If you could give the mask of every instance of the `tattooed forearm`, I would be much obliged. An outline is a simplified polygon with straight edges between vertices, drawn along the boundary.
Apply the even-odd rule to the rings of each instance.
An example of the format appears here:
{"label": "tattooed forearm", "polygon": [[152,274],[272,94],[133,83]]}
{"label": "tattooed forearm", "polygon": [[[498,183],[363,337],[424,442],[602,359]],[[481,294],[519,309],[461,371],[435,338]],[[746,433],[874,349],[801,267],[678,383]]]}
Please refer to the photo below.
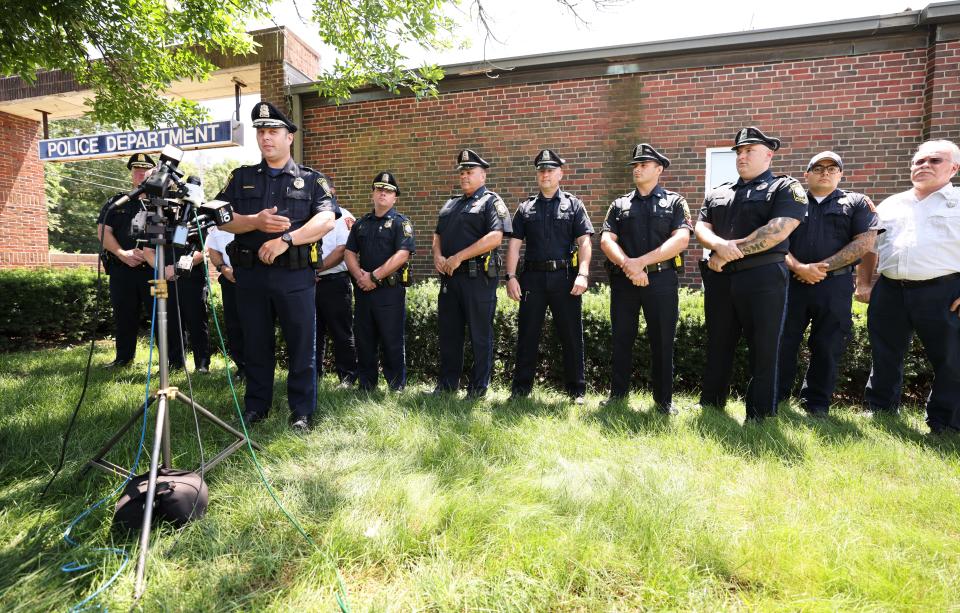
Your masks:
{"label": "tattooed forearm", "polygon": [[784,240],[799,224],[799,220],[782,217],[770,219],[768,223],[746,237],[737,241],[740,251],[745,255],[759,253],[770,249]]}
{"label": "tattooed forearm", "polygon": [[835,254],[823,261],[828,265],[828,270],[833,270],[847,266],[859,259],[867,252],[871,250],[876,237],[876,231],[868,231],[855,236],[853,240]]}

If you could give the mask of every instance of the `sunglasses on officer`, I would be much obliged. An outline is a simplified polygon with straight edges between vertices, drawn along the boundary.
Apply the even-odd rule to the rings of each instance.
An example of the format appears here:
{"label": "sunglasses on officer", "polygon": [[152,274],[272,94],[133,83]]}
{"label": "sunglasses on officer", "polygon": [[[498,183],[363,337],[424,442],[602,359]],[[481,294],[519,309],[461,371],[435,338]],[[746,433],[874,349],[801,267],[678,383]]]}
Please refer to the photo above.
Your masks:
{"label": "sunglasses on officer", "polygon": [[840,173],[841,169],[835,165],[816,165],[812,167],[808,172],[816,174],[824,175],[834,175]]}
{"label": "sunglasses on officer", "polygon": [[912,161],[912,166],[917,167],[923,166],[924,164],[928,164],[931,166],[936,166],[944,163],[947,159],[940,157],[924,157],[922,158],[917,158]]}

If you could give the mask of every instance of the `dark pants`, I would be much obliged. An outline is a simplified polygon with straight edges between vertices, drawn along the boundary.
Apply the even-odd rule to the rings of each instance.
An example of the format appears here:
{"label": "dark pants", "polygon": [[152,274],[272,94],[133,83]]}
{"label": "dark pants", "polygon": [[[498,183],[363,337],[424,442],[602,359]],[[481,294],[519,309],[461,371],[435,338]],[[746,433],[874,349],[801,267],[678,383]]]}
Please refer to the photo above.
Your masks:
{"label": "dark pants", "polygon": [[236,283],[228,280],[225,276],[221,274],[219,280],[221,291],[226,332],[226,337],[228,351],[238,370],[245,370],[244,349],[244,338],[238,310],[237,291]]}
{"label": "dark pants", "polygon": [[153,270],[146,266],[131,268],[120,262],[114,262],[111,267],[111,273],[109,279],[109,289],[115,327],[116,359],[122,361],[129,361],[134,359],[136,351],[136,341],[141,318],[141,309],[149,314],[152,312],[152,300],[148,281],[153,278]]}
{"label": "dark pants", "polygon": [[554,328],[561,343],[565,391],[572,396],[582,396],[585,392],[583,327],[582,322],[582,297],[569,294],[576,278],[576,269],[563,269],[550,272],[527,271],[522,274],[520,280],[522,291],[518,317],[518,337],[515,368],[512,385],[512,394],[523,396],[529,394],[533,385],[546,310],[550,308]]}
{"label": "dark pants", "polygon": [[440,353],[440,377],[437,386],[440,390],[451,391],[458,389],[461,374],[463,369],[464,327],[469,329],[474,361],[468,387],[468,393],[479,396],[484,395],[491,379],[493,356],[493,322],[496,306],[497,279],[486,277],[482,271],[479,276],[470,279],[466,272],[442,277],[438,306],[439,347]]}
{"label": "dark pants", "polygon": [[348,273],[334,273],[317,277],[316,293],[317,327],[316,336],[317,340],[316,357],[318,375],[322,375],[326,344],[327,333],[333,342],[335,371],[340,381],[352,382],[356,380],[357,372],[357,350],[355,346],[352,317],[352,285]]}
{"label": "dark pants", "polygon": [[315,347],[316,319],[314,274],[312,269],[290,270],[286,268],[272,267],[257,264],[252,268],[236,268],[239,314],[243,331],[247,381],[245,396],[245,409],[266,417],[272,403],[275,366],[275,320],[279,322],[288,350],[288,379],[287,386],[289,407],[294,417],[311,416],[316,409],[316,386]]}
{"label": "dark pants", "polygon": [[369,292],[356,288],[355,293],[355,321],[359,387],[365,390],[371,390],[376,387],[378,379],[378,361],[382,362],[384,377],[392,390],[402,390],[406,381],[405,352],[405,288],[399,285],[392,287],[380,287]]}
{"label": "dark pants", "polygon": [[874,409],[892,409],[899,405],[902,387],[904,358],[914,331],[921,341],[934,370],[934,380],[927,404],[927,423],[934,430],[950,427],[960,429],[960,318],[957,313],[949,310],[952,302],[960,296],[960,279],[954,278],[930,285],[907,287],[881,276],[873,289],[868,310],[868,328],[872,353],[872,367],[865,394],[867,404]]}
{"label": "dark pants", "polygon": [[779,345],[785,316],[788,287],[788,277],[786,265],[782,263],[773,263],[734,273],[717,273],[702,267],[705,292],[705,309],[707,333],[707,359],[701,394],[701,404],[723,408],[728,397],[736,347],[741,336],[745,337],[748,349],[750,379],[745,400],[747,417],[752,419],[776,415],[778,389],[777,378]]}
{"label": "dark pants", "polygon": [[184,330],[188,333],[190,346],[193,352],[194,364],[196,368],[209,366],[210,359],[206,277],[202,274],[191,274],[168,284],[169,291],[168,312],[168,329],[169,363],[174,364],[184,364],[184,357],[181,335]]}
{"label": "dark pants", "polygon": [[784,400],[791,395],[796,374],[799,348],[807,325],[811,325],[808,343],[810,361],[804,377],[799,397],[805,409],[810,412],[826,412],[829,407],[836,383],[840,361],[852,330],[852,306],[853,276],[850,272],[836,276],[829,276],[818,283],[810,285],[791,278],[789,286],[787,312],[781,342],[779,368],[779,400]]}
{"label": "dark pants", "polygon": [[658,407],[666,408],[672,404],[673,382],[673,351],[679,313],[678,278],[676,270],[667,270],[648,274],[649,285],[645,287],[635,286],[626,276],[619,274],[611,276],[611,291],[610,312],[612,328],[612,373],[611,398],[622,398],[628,396],[630,389],[630,379],[633,369],[633,347],[638,331],[638,319],[641,309],[646,323],[646,334],[651,353],[651,375],[654,401]]}

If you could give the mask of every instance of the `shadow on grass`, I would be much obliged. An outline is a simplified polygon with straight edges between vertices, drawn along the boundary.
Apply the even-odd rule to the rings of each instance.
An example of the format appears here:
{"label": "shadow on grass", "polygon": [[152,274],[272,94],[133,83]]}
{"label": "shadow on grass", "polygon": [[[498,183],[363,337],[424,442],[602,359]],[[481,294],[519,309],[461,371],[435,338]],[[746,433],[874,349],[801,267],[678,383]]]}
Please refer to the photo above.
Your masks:
{"label": "shadow on grass", "polygon": [[848,442],[864,438],[864,434],[854,421],[848,417],[838,415],[835,411],[824,417],[815,417],[787,402],[781,402],[778,411],[780,421],[793,427],[810,430],[822,443],[833,444]]}
{"label": "shadow on grass", "polygon": [[595,411],[583,414],[584,419],[595,423],[605,430],[617,433],[637,434],[642,433],[656,433],[663,432],[669,428],[671,416],[656,411],[652,402],[643,411],[633,408],[627,399],[608,402],[603,406],[599,406]]}
{"label": "shadow on grass", "polygon": [[782,417],[765,419],[762,423],[748,422],[743,425],[722,410],[706,406],[690,422],[693,428],[703,436],[713,440],[728,450],[732,454],[757,458],[772,457],[784,464],[791,465],[803,461],[805,456],[803,449],[785,437],[778,422]]}
{"label": "shadow on grass", "polygon": [[[873,415],[872,420],[873,426],[880,431],[905,442],[909,442],[936,452],[942,456],[954,458],[960,457],[960,433],[954,432],[946,434],[936,435],[920,431],[914,428],[904,416],[890,413],[879,413]],[[923,409],[908,409],[911,411],[916,410],[922,414]]]}

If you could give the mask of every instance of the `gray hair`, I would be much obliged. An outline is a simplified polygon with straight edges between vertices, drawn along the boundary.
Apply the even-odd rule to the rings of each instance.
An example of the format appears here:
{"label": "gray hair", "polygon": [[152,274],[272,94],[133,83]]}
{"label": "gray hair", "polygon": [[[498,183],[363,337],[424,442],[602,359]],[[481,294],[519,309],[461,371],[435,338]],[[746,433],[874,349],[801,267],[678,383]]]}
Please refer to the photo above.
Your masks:
{"label": "gray hair", "polygon": [[939,149],[944,149],[950,151],[952,160],[953,163],[960,164],[960,146],[949,140],[941,139],[929,140],[921,144],[918,150],[926,146],[934,146]]}

